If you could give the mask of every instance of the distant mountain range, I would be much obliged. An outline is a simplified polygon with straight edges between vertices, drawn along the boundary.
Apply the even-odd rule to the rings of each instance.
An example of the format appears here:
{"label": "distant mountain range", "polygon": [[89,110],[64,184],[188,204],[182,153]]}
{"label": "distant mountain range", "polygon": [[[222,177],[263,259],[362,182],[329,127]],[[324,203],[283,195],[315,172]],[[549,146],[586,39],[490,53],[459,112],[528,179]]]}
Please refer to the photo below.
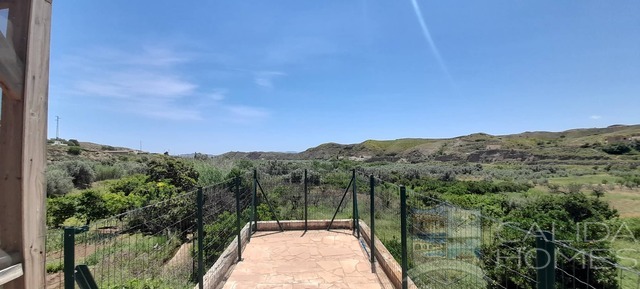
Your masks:
{"label": "distant mountain range", "polygon": [[[444,139],[409,138],[394,140],[369,140],[356,144],[347,144],[327,143],[299,152],[230,152],[220,155],[207,155],[208,157],[228,159],[269,160],[320,160],[345,159],[366,162],[388,162],[411,163],[435,161],[474,162],[486,163],[499,162],[520,162],[537,163],[541,162],[568,163],[606,163],[610,161],[640,161],[640,151],[636,149],[622,155],[607,154],[603,149],[616,144],[626,144],[633,145],[640,141],[640,125],[615,125],[603,128],[574,129],[561,132],[526,132],[518,134],[496,136],[483,133]],[[125,155],[135,155],[141,152],[137,150],[85,142],[79,142],[83,151],[80,157],[98,161]],[[67,153],[67,147],[50,144],[48,148],[48,161],[64,160],[75,157]],[[195,154],[185,154],[178,157],[193,158]]]}
{"label": "distant mountain range", "polygon": [[270,160],[276,159],[287,160],[314,160],[347,159],[366,162],[384,161],[389,162],[459,161],[480,162],[495,162],[512,161],[529,162],[558,161],[587,161],[598,162],[610,160],[640,160],[640,153],[634,152],[624,155],[612,155],[604,152],[603,148],[613,144],[640,141],[640,125],[615,125],[603,128],[574,129],[561,132],[547,132],[541,131],[495,136],[483,133],[479,133],[447,139],[433,139],[411,138],[392,140],[368,140],[358,144],[348,144],[326,143],[299,153],[263,152],[230,152],[214,157],[231,159]]}

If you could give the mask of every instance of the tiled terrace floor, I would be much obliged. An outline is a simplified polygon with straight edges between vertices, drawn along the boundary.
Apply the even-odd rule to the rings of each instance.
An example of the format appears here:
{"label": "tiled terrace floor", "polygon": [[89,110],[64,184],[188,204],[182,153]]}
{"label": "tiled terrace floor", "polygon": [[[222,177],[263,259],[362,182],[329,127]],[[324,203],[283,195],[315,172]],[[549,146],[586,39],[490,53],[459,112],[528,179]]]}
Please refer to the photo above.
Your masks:
{"label": "tiled terrace floor", "polygon": [[372,273],[368,256],[358,240],[352,235],[350,230],[318,230],[312,231],[258,232],[252,236],[243,253],[243,261],[236,265],[223,288],[376,288],[392,288],[391,284],[380,267],[376,269],[376,273]]}

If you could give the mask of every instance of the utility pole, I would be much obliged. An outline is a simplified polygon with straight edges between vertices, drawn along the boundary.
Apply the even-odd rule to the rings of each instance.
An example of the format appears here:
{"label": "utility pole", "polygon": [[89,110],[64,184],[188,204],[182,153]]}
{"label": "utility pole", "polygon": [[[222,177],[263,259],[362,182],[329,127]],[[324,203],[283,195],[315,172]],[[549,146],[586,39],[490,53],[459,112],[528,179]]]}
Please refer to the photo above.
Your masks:
{"label": "utility pole", "polygon": [[56,140],[59,140],[59,123],[60,117],[58,116],[56,116]]}

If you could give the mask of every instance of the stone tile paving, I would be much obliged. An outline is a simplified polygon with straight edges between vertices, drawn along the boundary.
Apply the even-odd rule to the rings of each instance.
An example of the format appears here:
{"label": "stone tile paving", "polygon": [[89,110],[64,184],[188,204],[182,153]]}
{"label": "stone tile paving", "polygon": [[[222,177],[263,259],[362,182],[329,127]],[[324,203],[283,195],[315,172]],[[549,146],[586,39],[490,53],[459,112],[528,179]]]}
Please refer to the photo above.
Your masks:
{"label": "stone tile paving", "polygon": [[377,274],[371,272],[371,266],[366,253],[356,238],[352,235],[350,230],[316,230],[314,231],[259,232],[253,235],[243,254],[243,261],[236,265],[223,288],[363,288],[393,288],[380,266],[376,270]]}

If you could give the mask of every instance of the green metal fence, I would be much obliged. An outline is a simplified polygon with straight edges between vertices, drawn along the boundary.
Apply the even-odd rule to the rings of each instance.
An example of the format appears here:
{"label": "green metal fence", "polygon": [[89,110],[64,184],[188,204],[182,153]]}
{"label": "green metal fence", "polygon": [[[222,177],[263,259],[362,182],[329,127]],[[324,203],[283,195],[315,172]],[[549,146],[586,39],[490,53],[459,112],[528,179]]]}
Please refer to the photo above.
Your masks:
{"label": "green metal fence", "polygon": [[[270,174],[265,170],[256,170],[254,175],[257,188],[257,211],[256,220],[266,221],[285,220],[314,220],[351,219],[354,215],[353,199],[352,188],[354,183],[350,181],[353,177],[351,172],[337,171],[321,177],[313,170],[309,168],[300,168],[292,172],[280,172],[276,174]],[[275,211],[275,215],[270,213],[271,208]]]}
{"label": "green metal fence", "polygon": [[239,177],[233,179],[193,191],[174,196],[138,209],[92,223],[87,226],[52,230],[48,235],[47,250],[49,274],[46,288],[74,288],[75,265],[82,264],[87,265],[99,288],[137,288],[143,285],[147,288],[191,288],[202,280],[202,276],[215,262],[223,251],[238,234],[238,227],[249,222],[252,190],[248,178]]}
{"label": "green metal fence", "polygon": [[[75,265],[87,265],[99,288],[136,288],[143,284],[152,288],[192,288],[203,283],[203,276],[220,257],[223,251],[235,240],[241,249],[241,230],[246,224],[260,220],[324,220],[351,218],[369,226],[369,235],[379,239],[402,267],[402,288],[414,283],[418,288],[575,288],[640,288],[640,273],[632,265],[620,264],[609,255],[577,248],[566,242],[557,239],[549,232],[523,227],[485,216],[478,210],[463,208],[353,170],[316,178],[314,170],[301,168],[298,173],[272,174],[257,170],[211,186],[174,196],[153,204],[77,228],[49,230],[47,238],[47,252],[48,288],[73,288]],[[368,247],[373,271],[376,248]],[[354,226],[354,237],[362,237],[359,226]],[[242,251],[238,250],[236,260],[242,260]]]}
{"label": "green metal fence", "polygon": [[402,217],[406,224],[402,226],[406,232],[406,257],[401,258],[407,274],[419,288],[566,288],[579,289],[614,288],[640,288],[640,272],[633,268],[619,264],[615,255],[611,251],[598,249],[595,245],[598,240],[585,244],[586,248],[578,249],[569,242],[556,240],[550,231],[545,231],[536,224],[513,224],[485,216],[478,210],[461,208],[440,200],[412,192],[408,193],[404,187],[400,187],[401,195],[401,206],[406,208],[406,215]]}

